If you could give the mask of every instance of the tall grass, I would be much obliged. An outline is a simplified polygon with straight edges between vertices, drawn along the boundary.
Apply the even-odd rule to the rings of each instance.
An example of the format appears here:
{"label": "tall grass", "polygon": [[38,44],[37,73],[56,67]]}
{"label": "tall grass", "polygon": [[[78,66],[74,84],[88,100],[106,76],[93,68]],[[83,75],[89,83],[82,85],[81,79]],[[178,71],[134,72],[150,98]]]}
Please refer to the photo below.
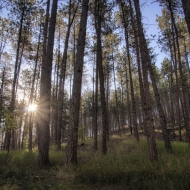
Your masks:
{"label": "tall grass", "polygon": [[14,189],[24,189],[31,190],[36,189],[49,190],[47,189],[56,190],[67,190],[74,189],[78,190],[83,189],[100,189],[137,190],[186,190],[190,189],[190,153],[189,146],[185,143],[172,142],[173,154],[167,154],[162,141],[157,141],[158,154],[159,162],[151,162],[149,156],[149,151],[146,139],[142,138],[138,144],[132,137],[123,136],[122,138],[117,136],[113,136],[108,144],[108,154],[103,156],[101,153],[101,143],[99,143],[99,151],[95,152],[92,147],[94,142],[92,141],[85,140],[85,146],[79,148],[78,155],[78,164],[71,170],[67,171],[64,166],[65,158],[65,151],[57,151],[52,147],[50,147],[50,157],[51,167],[44,169],[38,168],[36,164],[37,158],[37,152],[15,151],[9,153],[1,151],[0,154],[0,190]]}
{"label": "tall grass", "polygon": [[129,141],[127,140],[120,142],[120,144],[114,148],[114,151],[102,157],[100,154],[96,154],[92,155],[92,159],[88,159],[90,160],[84,164],[80,164],[76,173],[76,180],[82,183],[93,184],[99,184],[100,186],[105,184],[112,185],[116,184],[120,185],[122,184],[124,188],[137,190],[150,189],[158,190],[162,189],[173,190],[185,190],[190,189],[190,181],[188,180],[190,177],[190,152],[187,144],[183,143],[174,142],[172,143],[173,149],[173,154],[167,154],[164,147],[164,143],[160,141],[157,141],[159,159],[158,163],[150,161],[148,147],[147,143],[145,139],[141,139],[140,143],[137,143],[133,138]]}

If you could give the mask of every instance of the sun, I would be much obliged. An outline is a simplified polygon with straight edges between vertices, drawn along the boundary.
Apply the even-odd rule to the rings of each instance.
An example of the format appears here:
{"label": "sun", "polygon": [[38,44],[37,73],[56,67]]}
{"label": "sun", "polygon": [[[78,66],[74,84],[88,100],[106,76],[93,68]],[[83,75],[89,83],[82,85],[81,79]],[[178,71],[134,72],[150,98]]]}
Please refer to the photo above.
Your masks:
{"label": "sun", "polygon": [[37,105],[35,104],[30,104],[28,107],[28,111],[31,112],[32,112],[36,111],[37,107]]}

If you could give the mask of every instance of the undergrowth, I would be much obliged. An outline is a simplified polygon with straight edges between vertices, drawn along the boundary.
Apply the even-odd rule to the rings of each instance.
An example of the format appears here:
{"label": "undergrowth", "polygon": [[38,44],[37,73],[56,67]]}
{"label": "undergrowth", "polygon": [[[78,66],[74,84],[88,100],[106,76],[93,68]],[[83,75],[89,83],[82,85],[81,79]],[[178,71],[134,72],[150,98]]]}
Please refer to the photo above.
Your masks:
{"label": "undergrowth", "polygon": [[190,158],[190,152],[189,147],[186,143],[172,142],[173,153],[169,154],[165,150],[163,141],[157,141],[158,157],[158,162],[151,162],[149,156],[149,151],[146,139],[141,138],[139,144],[132,137],[124,136],[121,137],[113,136],[108,143],[108,155],[102,155],[100,149],[102,144],[99,144],[99,149],[96,153],[92,147],[92,140],[86,141],[84,147],[79,147],[78,154],[78,165],[69,171],[65,169],[65,151],[57,151],[51,147],[50,150],[50,158],[51,166],[45,169],[38,168],[36,164],[37,158],[37,151],[30,152],[24,151],[13,151],[9,153],[1,151],[0,154],[0,190],[21,189],[34,190],[63,189],[67,190],[74,189],[78,190],[83,189],[100,189],[129,190],[159,190],[163,189],[172,190],[186,190],[190,189]]}

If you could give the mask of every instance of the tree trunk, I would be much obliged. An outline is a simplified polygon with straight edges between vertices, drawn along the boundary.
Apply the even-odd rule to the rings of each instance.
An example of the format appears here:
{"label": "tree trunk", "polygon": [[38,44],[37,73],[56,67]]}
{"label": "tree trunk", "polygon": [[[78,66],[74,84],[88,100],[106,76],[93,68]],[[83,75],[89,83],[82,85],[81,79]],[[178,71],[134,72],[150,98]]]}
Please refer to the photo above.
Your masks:
{"label": "tree trunk", "polygon": [[187,22],[187,26],[189,33],[190,36],[190,0],[181,0],[182,2],[184,12],[185,18],[186,24]]}
{"label": "tree trunk", "polygon": [[144,46],[146,43],[142,25],[141,20],[141,13],[140,9],[139,0],[134,0],[134,2],[136,13],[137,23],[138,31],[140,46],[141,58],[142,64],[143,80],[144,84],[144,88],[145,100],[146,100],[145,104],[146,112],[145,110],[146,116],[147,125],[148,131],[148,140],[150,151],[150,158],[152,161],[156,161],[158,160],[157,153],[155,138],[154,126],[153,121],[152,109],[151,102],[151,98],[149,89],[148,72],[148,68],[147,62],[149,58],[149,56],[147,53],[147,51],[145,51]]}
{"label": "tree trunk", "polygon": [[[172,46],[170,40],[169,42],[169,46],[171,59],[174,69],[176,80],[176,100],[177,98],[176,102],[177,112],[176,110],[178,125],[178,139],[180,143],[182,141],[181,132],[181,122],[180,107],[179,100],[180,102],[180,94],[178,88],[179,90],[179,82],[177,69],[177,65],[176,61],[177,63],[176,52],[175,54],[176,50],[176,47],[174,39],[175,39],[173,32],[172,33],[172,37],[174,42],[173,43],[174,52],[174,56],[173,58]],[[173,85],[173,80],[171,75],[171,85]],[[172,68],[172,65],[171,66]]]}
{"label": "tree trunk", "polygon": [[131,135],[133,132],[131,122],[131,106],[129,92],[129,84],[128,83],[129,81],[127,77],[128,76],[127,67],[126,70],[126,86],[127,100],[127,114],[128,124],[128,128],[130,132]]}
{"label": "tree trunk", "polygon": [[[18,76],[19,72],[18,74],[19,58],[20,52],[20,48],[22,33],[23,25],[23,21],[25,16],[24,13],[25,12],[24,8],[21,15],[20,24],[18,38],[17,46],[16,57],[14,72],[13,82],[12,86],[11,99],[10,106],[9,110],[11,115],[11,118],[14,119],[14,113],[13,113],[15,108],[16,92],[16,88]],[[6,150],[10,151],[9,150],[10,148],[11,136],[11,132],[12,132],[13,136],[12,140],[14,141],[14,134],[15,133],[11,131],[11,129],[8,129],[7,136],[6,146]],[[14,150],[14,143],[12,147]]]}
{"label": "tree trunk", "polygon": [[137,59],[138,72],[139,84],[140,90],[141,106],[142,111],[143,115],[143,123],[144,133],[148,138],[148,135],[147,122],[145,117],[146,113],[145,103],[146,105],[146,103],[144,91],[144,86],[142,76],[142,71],[140,63],[141,62],[140,57],[139,42],[138,37],[138,33],[137,29],[135,25],[135,21],[136,22],[134,18],[134,15],[131,3],[131,1],[129,1],[130,7],[130,14],[132,23],[132,27],[134,32],[135,43],[135,47]]}
{"label": "tree trunk", "polygon": [[[149,57],[148,64],[150,66],[148,66],[151,79],[154,92],[156,102],[158,111],[159,113],[159,117],[163,135],[165,144],[165,149],[166,147],[167,152],[172,152],[171,142],[170,141],[169,134],[167,128],[166,117],[164,113],[163,106],[162,108],[160,96],[157,86],[154,74],[153,69],[152,67],[150,58]],[[145,47],[146,51],[148,51],[147,47]]]}
{"label": "tree trunk", "polygon": [[52,65],[53,57],[54,37],[56,20],[57,6],[57,4],[58,0],[53,0],[52,7],[52,8],[49,31],[49,36],[48,40],[47,49],[46,62],[42,63],[41,79],[40,88],[40,102],[38,112],[38,136],[39,134],[38,141],[38,151],[39,149],[38,158],[38,164],[40,167],[49,165],[49,147],[50,133],[49,129],[50,117],[50,110],[51,90],[51,77]]}
{"label": "tree trunk", "polygon": [[[97,141],[97,124],[98,116],[97,118],[98,112],[98,70],[97,61],[96,64],[96,73],[95,88],[95,93],[94,90],[93,90],[93,103],[94,101],[93,108],[93,117],[94,133],[94,150],[96,151],[98,150]],[[94,89],[94,81],[93,83],[93,89]],[[94,74],[94,69],[93,72]],[[94,80],[94,77],[93,78]]]}
{"label": "tree trunk", "polygon": [[134,94],[134,90],[132,78],[131,64],[131,60],[129,48],[129,38],[128,27],[126,19],[126,16],[124,11],[124,7],[122,6],[121,5],[123,17],[124,30],[125,34],[126,47],[127,51],[127,59],[129,70],[129,77],[131,93],[132,109],[133,114],[132,119],[133,117],[133,123],[134,135],[137,141],[139,142],[139,137],[137,125],[137,121],[136,104]]}
{"label": "tree trunk", "polygon": [[69,11],[68,26],[65,41],[64,45],[64,49],[62,61],[61,66],[61,70],[59,84],[58,102],[58,114],[57,131],[57,149],[61,149],[61,128],[63,128],[62,120],[63,114],[63,105],[64,89],[66,73],[66,71],[67,55],[69,40],[70,34],[70,30],[76,14],[77,8],[76,9],[72,18],[71,17],[71,0],[69,2]]}
{"label": "tree trunk", "polygon": [[106,154],[107,152],[107,142],[108,124],[108,118],[106,102],[105,90],[104,83],[105,82],[104,77],[102,62],[102,52],[101,35],[101,25],[102,21],[101,12],[101,0],[96,0],[95,3],[95,10],[96,8],[95,15],[95,26],[97,38],[97,62],[99,72],[100,86],[101,101],[102,111],[102,127],[103,131],[102,136],[102,154]]}
{"label": "tree trunk", "polygon": [[76,59],[77,61],[74,66],[74,74],[73,87],[71,104],[70,121],[70,126],[68,135],[68,139],[66,157],[66,166],[68,167],[72,164],[76,164],[77,162],[77,152],[78,134],[79,114],[80,109],[81,95],[82,77],[84,60],[85,40],[86,34],[86,30],[88,11],[88,5],[89,1],[87,0],[83,0],[82,5],[82,11],[81,16],[79,33],[77,46],[77,50]]}
{"label": "tree trunk", "polygon": [[[40,44],[41,30],[41,25],[40,27],[40,31],[38,39],[38,42],[36,56],[35,63],[34,72],[32,80],[32,84],[31,91],[29,99],[29,104],[33,104],[34,102],[34,93],[35,85],[36,75],[38,63],[39,49]],[[30,152],[31,150],[32,152],[32,128],[33,123],[32,119],[34,119],[33,114],[35,113],[30,113],[29,120],[29,147],[28,147]]]}
{"label": "tree trunk", "polygon": [[[181,59],[179,43],[179,37],[178,30],[176,25],[174,16],[170,0],[166,0],[168,1],[168,8],[170,12],[171,16],[172,25],[174,29],[176,35],[175,39],[176,41],[177,53],[179,66],[179,70],[181,81],[182,93],[183,99],[182,97],[183,109],[182,109],[184,112],[184,120],[186,131],[186,136],[189,144],[190,146],[190,132],[189,117],[188,102],[187,97],[187,92],[185,84],[185,81],[183,73],[183,67]],[[188,9],[190,5],[190,3],[189,2]]]}
{"label": "tree trunk", "polygon": [[121,128],[120,124],[119,111],[118,102],[118,98],[116,84],[115,69],[115,65],[113,53],[113,46],[112,48],[112,56],[113,70],[114,85],[115,102],[116,106],[116,119],[118,126],[119,134],[121,137]]}

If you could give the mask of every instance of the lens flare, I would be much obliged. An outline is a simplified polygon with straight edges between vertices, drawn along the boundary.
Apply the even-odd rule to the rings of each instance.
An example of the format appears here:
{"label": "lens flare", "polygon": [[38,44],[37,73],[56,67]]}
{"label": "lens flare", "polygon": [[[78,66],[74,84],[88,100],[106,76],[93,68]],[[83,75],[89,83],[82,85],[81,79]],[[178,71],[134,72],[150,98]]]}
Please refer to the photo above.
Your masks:
{"label": "lens flare", "polygon": [[37,105],[35,104],[30,104],[28,107],[28,111],[31,112],[36,111],[37,107]]}

